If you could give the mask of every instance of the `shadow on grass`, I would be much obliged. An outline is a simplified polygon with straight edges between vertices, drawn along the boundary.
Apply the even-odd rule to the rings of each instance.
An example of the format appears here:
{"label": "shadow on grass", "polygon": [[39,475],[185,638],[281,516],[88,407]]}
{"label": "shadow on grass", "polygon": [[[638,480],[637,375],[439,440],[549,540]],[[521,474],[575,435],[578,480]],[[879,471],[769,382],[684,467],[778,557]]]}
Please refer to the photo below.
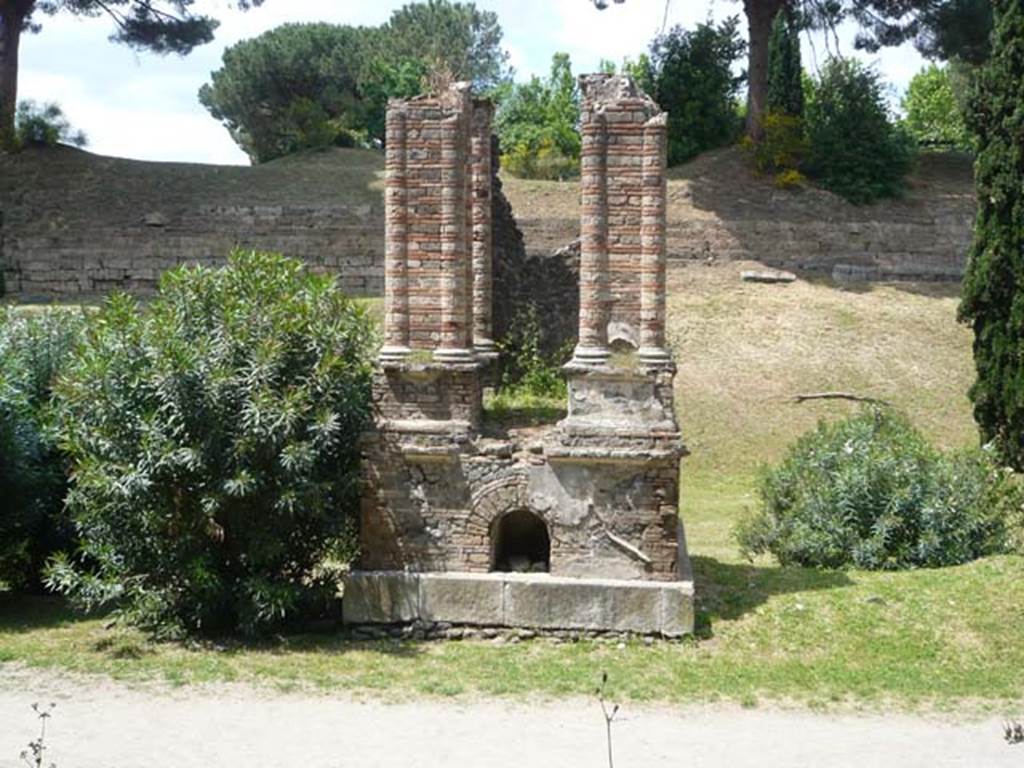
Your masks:
{"label": "shadow on grass", "polygon": [[50,595],[37,595],[0,591],[0,633],[21,633],[69,625],[80,618],[70,607],[63,598]]}
{"label": "shadow on grass", "polygon": [[739,563],[724,563],[706,556],[693,556],[691,560],[694,572],[695,589],[698,600],[695,632],[697,639],[711,639],[714,635],[714,622],[720,620],[734,620],[742,617],[776,595],[838,588],[854,585],[845,572],[795,567],[767,566]]}
{"label": "shadow on grass", "polygon": [[958,298],[961,294],[961,284],[960,280],[944,279],[922,280],[903,280],[891,279],[838,281],[832,278],[831,273],[824,270],[790,269],[801,281],[817,286],[854,294],[870,293],[882,287],[887,287],[905,293],[931,298]]}
{"label": "shadow on grass", "polygon": [[[124,626],[109,626],[100,638],[91,635],[89,645],[92,651],[113,660],[136,660],[155,655],[161,648],[234,655],[257,653],[280,655],[300,653],[342,654],[352,652],[371,652],[394,657],[415,657],[426,650],[426,644],[410,639],[387,638],[375,639],[356,638],[334,623],[311,630],[300,626],[272,635],[250,638],[238,636],[202,637],[183,640],[163,640]],[[47,595],[30,595],[0,591],[0,635],[11,635],[51,629],[68,628],[98,618],[74,611],[62,597]]]}

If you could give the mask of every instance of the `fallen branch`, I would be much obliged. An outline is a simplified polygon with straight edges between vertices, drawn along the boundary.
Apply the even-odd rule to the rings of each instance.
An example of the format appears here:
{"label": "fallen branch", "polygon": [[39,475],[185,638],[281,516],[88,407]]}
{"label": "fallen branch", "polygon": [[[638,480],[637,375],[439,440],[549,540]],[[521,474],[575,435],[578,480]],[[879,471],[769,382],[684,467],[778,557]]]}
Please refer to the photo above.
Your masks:
{"label": "fallen branch", "polygon": [[793,402],[798,404],[806,401],[839,399],[857,402],[875,404],[889,406],[889,402],[877,398],[862,396],[846,392],[820,392],[812,393],[796,394],[793,398]]}

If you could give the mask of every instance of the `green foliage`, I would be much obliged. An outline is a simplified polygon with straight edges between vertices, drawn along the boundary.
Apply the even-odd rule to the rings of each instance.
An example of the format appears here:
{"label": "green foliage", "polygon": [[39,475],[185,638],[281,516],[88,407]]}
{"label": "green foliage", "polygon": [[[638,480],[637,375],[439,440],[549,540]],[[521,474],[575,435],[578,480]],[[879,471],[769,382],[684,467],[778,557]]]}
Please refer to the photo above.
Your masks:
{"label": "green foliage", "polygon": [[978,206],[974,240],[966,270],[960,316],[973,327],[977,379],[970,392],[976,420],[985,439],[994,441],[1009,462],[1018,469],[1024,469],[1024,320],[1024,130],[1024,45],[1024,10],[1019,3],[998,0],[994,4],[996,19],[991,60],[979,71],[967,114],[968,127],[976,137],[978,151],[975,173]]}
{"label": "green foliage", "polygon": [[[213,116],[223,122],[237,143],[255,163],[267,161],[302,149],[349,143],[353,134],[367,140],[370,124],[382,130],[384,105],[389,95],[403,95],[409,84],[389,70],[377,69],[374,56],[379,30],[322,24],[287,24],[228,48],[223,55],[223,67],[211,75],[211,82],[200,89],[199,98]],[[364,92],[369,82],[374,84],[369,93]]]}
{"label": "green foliage", "polygon": [[68,505],[81,540],[79,556],[54,559],[47,582],[85,608],[114,605],[120,618],[163,633],[241,630],[252,634],[299,615],[331,596],[336,586],[330,568],[348,545],[358,503],[358,436],[369,414],[370,359],[375,340],[365,313],[340,293],[332,279],[307,273],[299,262],[270,254],[236,252],[225,269],[179,268],[164,274],[157,298],[143,306],[123,294],[112,297],[94,318],[59,387],[59,435],[74,467]]}
{"label": "green foliage", "polygon": [[797,186],[805,179],[799,170],[809,150],[809,145],[804,131],[803,122],[798,116],[772,111],[766,113],[762,123],[762,136],[760,141],[754,141],[748,136],[742,140],[741,145],[752,157],[756,171],[760,174],[772,174],[777,184],[783,188]]}
{"label": "green foliage", "polygon": [[561,366],[568,358],[568,349],[561,350],[553,356],[546,356],[541,349],[541,336],[540,321],[536,308],[530,305],[515,315],[505,336],[499,344],[502,366],[501,387],[523,389],[539,397],[563,399],[568,395]]}
{"label": "green foliage", "polygon": [[951,80],[949,66],[941,67],[933,64],[919,71],[912,79],[902,102],[902,107],[906,114],[904,125],[912,137],[920,144],[970,150],[971,142]]}
{"label": "green foliage", "polygon": [[502,83],[507,74],[506,55],[500,46],[502,33],[494,13],[477,10],[473,4],[452,3],[445,0],[408,4],[394,13],[388,23],[379,27],[357,27],[325,24],[287,24],[229,47],[223,55],[223,66],[212,74],[211,81],[200,89],[199,99],[213,117],[221,121],[254,163],[263,162],[304,149],[336,145],[367,145],[383,140],[387,98],[407,98],[422,91],[427,73],[442,68],[458,79],[471,79],[482,91]]}
{"label": "green foliage", "polygon": [[[118,23],[111,39],[137,50],[146,50],[161,54],[175,53],[181,55],[189,53],[197,46],[210,42],[219,22],[210,16],[194,14],[192,10],[195,0],[172,0],[168,7],[162,7],[147,0],[29,0],[20,4],[28,9],[25,27],[34,30],[32,14],[38,11],[49,16],[64,11],[83,16],[96,16],[105,12]],[[263,0],[236,0],[234,5],[242,10],[261,5]]]}
{"label": "green foliage", "polygon": [[0,580],[18,589],[39,589],[44,561],[55,551],[71,544],[71,531],[63,512],[63,500],[66,487],[66,462],[57,445],[49,423],[49,410],[53,386],[82,332],[84,317],[77,312],[54,310],[27,317],[15,315],[12,309],[0,310],[0,499]]}
{"label": "green foliage", "polygon": [[717,25],[701,23],[693,30],[684,30],[679,26],[653,40],[650,53],[652,95],[661,107],[669,113],[668,142],[668,161],[670,165],[682,163],[703,151],[731,143],[739,135],[741,124],[736,107],[740,88],[746,77],[734,75],[733,64],[746,52],[746,43],[739,37],[739,17],[732,17]]}
{"label": "green foliage", "polygon": [[15,119],[16,125],[16,140],[21,147],[33,145],[54,146],[58,144],[67,144],[81,148],[89,144],[86,134],[80,130],[74,130],[59,105],[55,103],[37,104],[29,99],[19,103]]}
{"label": "green foliage", "polygon": [[442,66],[457,80],[470,80],[478,92],[484,92],[496,87],[509,79],[508,54],[501,47],[503,33],[495,12],[478,10],[474,3],[452,2],[448,0],[427,0],[408,4],[393,13],[384,29],[383,48],[384,57],[390,61],[418,60],[433,68]]}
{"label": "green foliage", "polygon": [[813,89],[812,97],[805,109],[805,125],[810,146],[806,162],[807,172],[826,188],[856,204],[899,195],[904,188],[904,178],[911,168],[915,157],[915,147],[909,135],[893,122],[884,96],[882,82],[876,72],[851,59],[834,58],[825,65]]}
{"label": "green foliage", "polygon": [[885,410],[869,409],[836,423],[823,423],[797,441],[780,465],[763,473],[760,484],[761,512],[738,525],[737,537],[746,554],[771,552],[781,564],[833,568],[849,566],[873,570],[954,565],[1006,550],[1009,522],[1018,521],[1024,493],[1015,478],[997,465],[989,453],[976,450],[946,456],[937,451],[903,418]]}
{"label": "green foliage", "polygon": [[804,101],[799,30],[785,11],[777,13],[772,26],[769,42],[767,111],[798,117],[803,115]]}
{"label": "green foliage", "polygon": [[500,421],[525,415],[539,422],[550,421],[563,415],[568,395],[566,382],[561,367],[568,358],[571,348],[571,343],[553,355],[546,355],[542,350],[540,320],[535,306],[529,305],[514,316],[505,337],[498,343],[501,369],[499,385],[496,392],[486,400],[485,407],[489,414]]}
{"label": "green foliage", "polygon": [[579,93],[568,54],[558,53],[553,56],[550,75],[545,80],[534,76],[528,83],[508,85],[501,94],[500,103],[495,120],[495,126],[503,151],[502,166],[510,174],[524,178],[547,179],[564,179],[578,172],[581,143],[576,126],[579,120]]}

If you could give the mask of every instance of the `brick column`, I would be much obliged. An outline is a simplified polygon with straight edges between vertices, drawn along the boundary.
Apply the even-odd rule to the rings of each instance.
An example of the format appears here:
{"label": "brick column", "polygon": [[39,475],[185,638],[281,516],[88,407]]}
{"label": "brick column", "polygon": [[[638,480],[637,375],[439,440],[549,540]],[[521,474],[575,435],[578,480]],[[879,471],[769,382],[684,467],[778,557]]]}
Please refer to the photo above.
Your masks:
{"label": "brick column", "polygon": [[399,361],[409,354],[409,306],[407,264],[408,238],[406,172],[406,118],[400,108],[390,107],[386,115],[385,196],[385,283],[384,306],[384,345],[378,354],[382,361]]}
{"label": "brick column", "polygon": [[642,174],[643,191],[641,221],[641,262],[640,359],[649,366],[671,365],[672,359],[665,345],[666,200],[667,113],[660,113],[646,122],[643,133]]}
{"label": "brick column", "polygon": [[575,364],[597,366],[604,365],[609,359],[606,310],[608,243],[607,159],[607,127],[604,113],[585,105],[582,116],[581,185],[581,235],[579,337],[572,361]]}
{"label": "brick column", "polygon": [[440,122],[440,170],[441,204],[440,219],[441,313],[440,344],[433,354],[436,360],[450,362],[471,362],[474,358],[471,343],[471,331],[468,320],[471,316],[467,303],[468,281],[466,226],[467,214],[466,199],[466,136],[467,116],[463,110]]}
{"label": "brick column", "polygon": [[470,144],[471,201],[472,221],[473,348],[479,355],[492,356],[496,354],[496,345],[492,337],[492,281],[493,263],[492,246],[491,129],[493,106],[489,101],[480,100],[474,103]]}

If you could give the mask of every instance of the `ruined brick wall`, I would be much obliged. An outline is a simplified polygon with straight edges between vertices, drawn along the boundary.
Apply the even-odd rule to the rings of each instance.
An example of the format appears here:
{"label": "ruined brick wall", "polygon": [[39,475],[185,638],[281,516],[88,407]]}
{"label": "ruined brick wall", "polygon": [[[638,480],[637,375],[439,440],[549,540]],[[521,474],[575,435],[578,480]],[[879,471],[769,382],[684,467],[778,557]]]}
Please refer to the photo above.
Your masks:
{"label": "ruined brick wall", "polygon": [[[68,148],[30,149],[16,157],[0,156],[0,268],[7,294],[25,300],[100,296],[116,289],[144,295],[154,291],[161,272],[183,263],[221,265],[232,248],[279,251],[339,276],[343,289],[356,296],[383,296],[384,264],[383,152],[340,149],[307,153],[255,167],[143,162],[104,157]],[[521,252],[522,240],[500,189],[493,196],[491,221],[478,212],[472,225],[475,242],[491,228],[496,258]],[[482,168],[491,161],[487,152],[479,152]]]}
{"label": "ruined brick wall", "polygon": [[487,572],[494,569],[494,525],[505,513],[526,509],[541,518],[550,533],[550,573],[555,576],[637,579],[671,581],[679,578],[681,531],[678,515],[678,464],[664,463],[644,467],[631,464],[564,462],[551,463],[526,454],[522,445],[512,442],[481,440],[459,452],[446,455],[419,455],[404,453],[383,438],[367,446],[368,461],[365,468],[360,567],[371,570]]}
{"label": "ruined brick wall", "polygon": [[101,157],[68,148],[32,149],[17,156],[0,158],[0,206],[3,244],[0,259],[7,292],[27,299],[97,296],[118,288],[140,294],[152,292],[162,271],[183,263],[222,264],[232,247],[279,251],[339,275],[344,289],[355,295],[379,295],[383,290],[382,254],[383,208],[380,198],[379,153],[355,150],[335,150],[256,167],[225,167],[170,163],[149,163]]}

